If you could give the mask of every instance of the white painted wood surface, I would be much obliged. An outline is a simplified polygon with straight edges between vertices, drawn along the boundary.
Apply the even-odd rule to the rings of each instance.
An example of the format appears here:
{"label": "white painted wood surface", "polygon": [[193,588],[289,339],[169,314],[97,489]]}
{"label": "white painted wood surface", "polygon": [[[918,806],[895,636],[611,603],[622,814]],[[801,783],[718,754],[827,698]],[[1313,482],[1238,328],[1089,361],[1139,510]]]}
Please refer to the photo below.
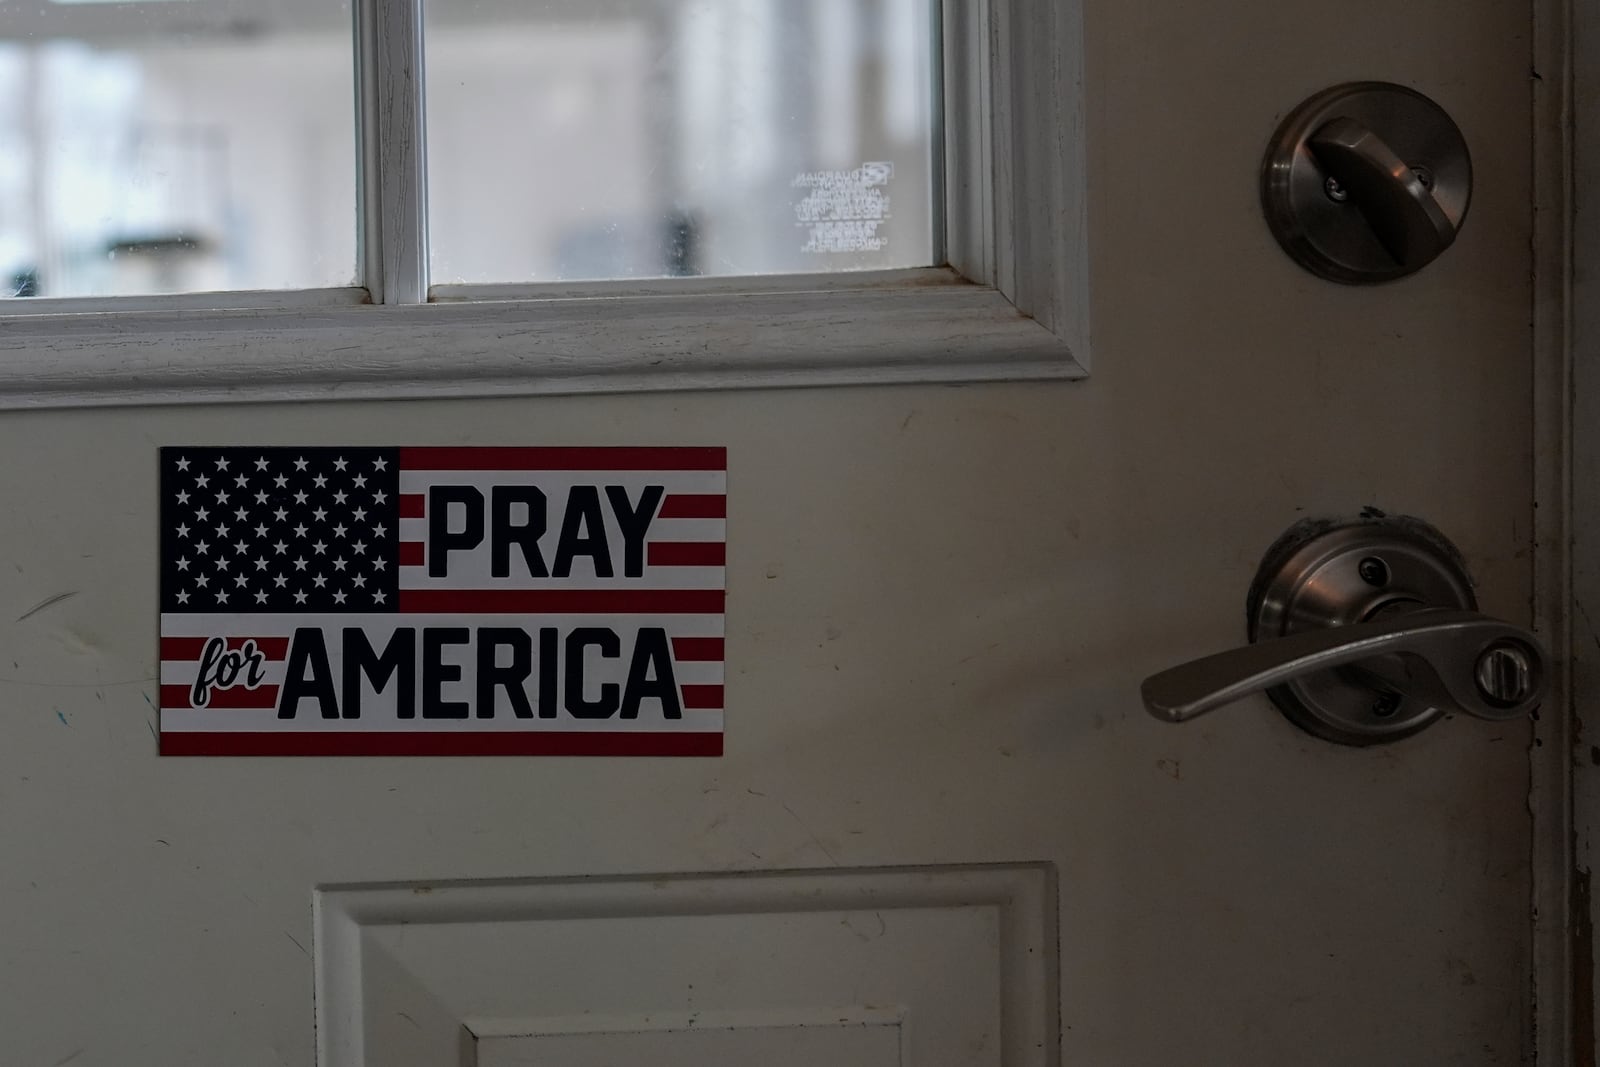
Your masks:
{"label": "white painted wood surface", "polygon": [[995,273],[991,282],[1020,308],[1062,339],[1081,365],[1089,367],[1090,335],[1087,136],[1084,117],[1088,105],[1083,88],[1083,5],[1052,0],[989,0],[993,56],[988,82],[992,148]]}
{"label": "white painted wood surface", "polygon": [[1083,6],[1046,0],[946,0],[944,7],[945,50],[946,248],[948,263],[966,277],[991,284],[1061,339],[1080,367],[1089,367],[1090,253],[1088,227],[1088,139],[1085,124]]}
{"label": "white painted wood surface", "polygon": [[31,316],[0,324],[0,364],[8,369],[0,389],[0,408],[302,399],[468,396],[1068,377],[1084,373],[1059,339],[987,286],[941,285],[856,291],[780,292],[680,297],[632,297],[214,312],[153,312],[136,315]]}
{"label": "white painted wood surface", "polygon": [[426,301],[428,288],[426,148],[421,0],[353,0],[357,59],[359,168],[361,218],[360,243],[363,277],[376,305],[412,304]]}
{"label": "white painted wood surface", "polygon": [[888,1023],[852,1023],[836,1021],[816,1024],[743,1026],[732,1023],[715,1030],[686,1028],[660,1031],[525,1036],[478,1042],[475,1067],[609,1067],[621,1063],[647,1063],[660,1067],[704,1067],[708,1064],[761,1064],[765,1067],[813,1067],[822,1063],[835,1067],[907,1067],[915,1061],[906,1058],[900,1026]]}
{"label": "white painted wood surface", "polygon": [[[0,746],[0,1026],[6,1062],[129,1067],[310,1067],[314,1060],[314,889],[352,883],[422,883],[1049,862],[1059,877],[1061,1059],[1066,1063],[1415,1064],[1528,1061],[1535,1051],[1532,963],[1529,725],[1451,720],[1397,748],[1348,752],[1305,738],[1257,698],[1182,729],[1153,722],[1137,704],[1143,675],[1242,639],[1241,602],[1260,553],[1294,518],[1378,507],[1425,516],[1461,545],[1486,610],[1525,622],[1534,588],[1531,471],[1552,440],[1534,430],[1527,11],[1487,0],[1343,3],[1244,0],[1224,19],[1202,6],[1098,6],[1085,23],[1096,370],[1092,380],[745,392],[18,410],[0,416],[0,524],[5,744]],[[728,755],[720,760],[158,760],[150,730],[155,650],[156,446],[177,443],[725,444],[730,448]],[[1277,251],[1258,216],[1254,166],[1279,115],[1309,92],[1351,76],[1395,77],[1437,97],[1468,133],[1479,183],[1467,227],[1444,259],[1413,279],[1368,291],[1319,284]],[[721,328],[695,356],[686,325],[669,342],[685,359],[820,348],[850,336],[848,317],[786,305],[782,293],[753,297],[763,328]],[[88,321],[51,325],[47,315],[0,330],[34,391],[85,400],[84,362],[52,362],[43,329],[131,353],[163,375],[161,345]],[[344,312],[402,315],[384,343],[445,365],[465,334],[438,334],[453,306],[329,309],[306,328],[336,334]],[[1053,354],[1058,339],[979,287],[943,287],[962,311],[935,325],[980,334],[1013,321]],[[260,396],[240,347],[308,343],[251,311],[210,352],[242,395]],[[938,346],[914,293],[873,292],[896,312],[880,355]],[[616,336],[657,337],[644,304],[624,299]],[[428,1005],[407,961],[382,975],[389,993]],[[176,397],[131,376],[122,395]],[[521,340],[539,346],[539,325],[513,317]],[[487,358],[477,342],[459,355],[469,369]]]}
{"label": "white painted wood surface", "polygon": [[1571,855],[1549,847],[1547,857],[1570,869],[1571,891],[1565,900],[1545,898],[1548,906],[1567,909],[1569,938],[1564,945],[1547,946],[1546,959],[1568,950],[1573,980],[1570,991],[1575,1020],[1571,1063],[1592,1062],[1600,1053],[1595,1021],[1600,1014],[1600,990],[1595,985],[1595,923],[1598,914],[1592,880],[1600,850],[1600,657],[1600,469],[1600,385],[1593,354],[1600,339],[1600,238],[1595,196],[1600,189],[1600,156],[1595,143],[1600,127],[1600,16],[1585,5],[1572,5],[1572,83],[1565,113],[1573,125],[1570,240],[1571,269],[1570,318],[1559,324],[1570,330],[1570,425],[1572,460],[1569,485],[1560,486],[1571,494],[1571,571],[1572,722],[1569,731],[1551,738],[1569,758],[1573,779]]}
{"label": "white painted wood surface", "polygon": [[1534,624],[1552,654],[1552,692],[1536,723],[1530,763],[1531,860],[1534,927],[1534,1026],[1537,1062],[1562,1064],[1600,1053],[1593,1040],[1593,1004],[1580,1003],[1587,980],[1575,974],[1583,938],[1574,927],[1583,909],[1574,902],[1578,839],[1583,827],[1574,808],[1576,768],[1585,764],[1577,743],[1585,730],[1574,699],[1574,660],[1589,643],[1574,641],[1574,554],[1594,556],[1588,544],[1589,517],[1574,512],[1574,314],[1585,306],[1574,302],[1574,153],[1593,132],[1573,129],[1575,14],[1573,6],[1558,2],[1535,4],[1533,25],[1534,101],[1534,277],[1533,352]]}

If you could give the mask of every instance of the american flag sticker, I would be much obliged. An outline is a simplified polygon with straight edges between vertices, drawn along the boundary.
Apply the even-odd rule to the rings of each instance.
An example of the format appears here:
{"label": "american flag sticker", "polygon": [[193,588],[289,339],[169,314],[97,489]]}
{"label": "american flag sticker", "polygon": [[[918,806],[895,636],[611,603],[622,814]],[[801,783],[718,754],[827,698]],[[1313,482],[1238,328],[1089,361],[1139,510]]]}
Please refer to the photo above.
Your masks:
{"label": "american flag sticker", "polygon": [[161,448],[160,752],[164,755],[577,755],[718,756],[723,747],[726,454],[723,448],[400,447],[396,448]]}

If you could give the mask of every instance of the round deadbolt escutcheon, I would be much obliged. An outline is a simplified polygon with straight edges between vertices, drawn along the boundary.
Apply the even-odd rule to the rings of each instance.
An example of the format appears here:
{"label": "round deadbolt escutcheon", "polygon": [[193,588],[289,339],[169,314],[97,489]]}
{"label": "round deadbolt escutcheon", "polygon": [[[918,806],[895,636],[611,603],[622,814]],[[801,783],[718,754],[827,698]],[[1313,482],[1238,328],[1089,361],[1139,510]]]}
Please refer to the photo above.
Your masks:
{"label": "round deadbolt escutcheon", "polygon": [[1371,284],[1400,278],[1425,266],[1451,245],[1465,218],[1471,193],[1471,162],[1465,139],[1451,117],[1431,99],[1407,87],[1383,82],[1355,82],[1328,88],[1305,101],[1284,119],[1269,144],[1262,167],[1261,198],[1269,228],[1287,253],[1305,268],[1326,279],[1347,284]]}

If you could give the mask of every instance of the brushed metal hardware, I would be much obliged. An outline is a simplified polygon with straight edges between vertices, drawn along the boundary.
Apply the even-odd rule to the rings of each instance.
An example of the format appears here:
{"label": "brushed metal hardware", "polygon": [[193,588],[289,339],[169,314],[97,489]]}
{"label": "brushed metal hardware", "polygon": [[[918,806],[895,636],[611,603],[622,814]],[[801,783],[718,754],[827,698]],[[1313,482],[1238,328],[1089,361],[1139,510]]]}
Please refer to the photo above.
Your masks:
{"label": "brushed metal hardware", "polygon": [[1150,713],[1166,721],[1183,722],[1262,690],[1293,723],[1320,737],[1341,744],[1370,745],[1410,736],[1452,711],[1492,720],[1519,719],[1536,709],[1546,689],[1545,655],[1536,638],[1524,628],[1477,613],[1469,579],[1454,547],[1433,527],[1411,518],[1382,516],[1345,523],[1300,523],[1269,549],[1248,597],[1249,645],[1180,665],[1144,680],[1141,694]]}
{"label": "brushed metal hardware", "polygon": [[1291,257],[1318,276],[1347,284],[1370,284],[1406,276],[1433,261],[1454,241],[1468,210],[1471,187],[1471,157],[1458,127],[1435,102],[1409,88],[1384,82],[1357,82],[1331,87],[1309,98],[1282,121],[1268,148],[1261,170],[1261,200],[1271,231]]}

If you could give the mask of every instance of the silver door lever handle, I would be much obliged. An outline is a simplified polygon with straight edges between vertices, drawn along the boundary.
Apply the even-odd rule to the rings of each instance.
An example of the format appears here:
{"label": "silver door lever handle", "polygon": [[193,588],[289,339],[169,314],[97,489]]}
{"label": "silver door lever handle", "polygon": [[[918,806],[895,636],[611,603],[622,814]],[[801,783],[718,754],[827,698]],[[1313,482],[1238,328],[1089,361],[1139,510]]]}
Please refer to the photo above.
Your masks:
{"label": "silver door lever handle", "polygon": [[1140,691],[1151,714],[1170,722],[1184,722],[1253,693],[1278,686],[1315,672],[1397,653],[1407,659],[1406,694],[1445,710],[1454,709],[1483,719],[1502,720],[1525,716],[1537,707],[1547,688],[1543,652],[1531,632],[1470,610],[1420,609],[1375,621],[1336,626],[1278,637],[1185,663],[1145,679]]}

